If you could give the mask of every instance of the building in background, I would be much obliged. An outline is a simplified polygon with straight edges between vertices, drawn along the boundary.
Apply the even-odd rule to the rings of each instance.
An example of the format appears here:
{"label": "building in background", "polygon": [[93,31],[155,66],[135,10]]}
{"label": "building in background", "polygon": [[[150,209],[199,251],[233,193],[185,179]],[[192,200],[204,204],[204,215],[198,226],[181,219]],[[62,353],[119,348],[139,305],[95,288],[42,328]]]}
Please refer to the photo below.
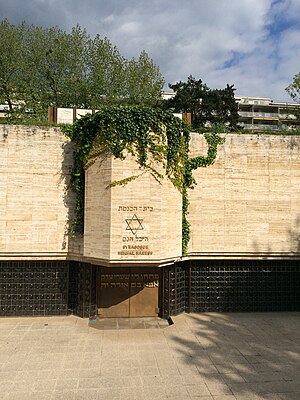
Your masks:
{"label": "building in background", "polygon": [[300,127],[300,116],[296,114],[300,114],[300,104],[280,102],[274,102],[271,98],[263,97],[254,97],[236,96],[237,104],[238,102],[239,125],[245,129],[255,132],[256,131],[262,131],[266,130],[277,131],[293,129]]}
{"label": "building in background", "polygon": [[[263,131],[267,130],[274,131],[281,131],[288,130],[300,127],[300,104],[285,102],[274,102],[271,98],[267,97],[243,96],[235,96],[238,106],[239,122],[239,126],[246,130],[253,132]],[[162,97],[165,100],[169,100],[174,96],[174,92],[163,92]]]}
{"label": "building in background", "polygon": [[[238,106],[239,122],[239,126],[244,129],[252,132],[267,131],[282,131],[300,128],[300,104],[285,102],[276,102],[268,97],[242,96],[235,96]],[[94,113],[98,110],[85,109],[49,107],[48,119],[50,123],[73,123],[76,119],[89,113]],[[0,105],[0,118],[7,117],[8,105]],[[166,91],[162,93],[162,100],[169,100],[174,96],[174,92],[170,91]],[[181,114],[174,115],[181,117]]]}

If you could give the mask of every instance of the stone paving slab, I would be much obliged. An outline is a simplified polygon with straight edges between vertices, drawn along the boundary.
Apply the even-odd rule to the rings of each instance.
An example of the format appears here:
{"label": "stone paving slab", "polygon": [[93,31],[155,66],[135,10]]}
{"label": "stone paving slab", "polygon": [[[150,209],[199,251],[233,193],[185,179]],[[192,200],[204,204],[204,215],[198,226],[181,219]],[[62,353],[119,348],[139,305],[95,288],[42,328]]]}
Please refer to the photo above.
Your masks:
{"label": "stone paving slab", "polygon": [[156,317],[149,317],[141,318],[138,317],[134,318],[97,318],[94,320],[89,320],[89,326],[96,329],[103,330],[128,329],[154,329],[165,328],[169,326],[169,324],[167,320]]}
{"label": "stone paving slab", "polygon": [[31,399],[113,400],[182,399],[219,400],[300,400],[300,313],[207,313],[203,314],[184,314],[173,318],[174,324],[158,330],[156,326],[133,330],[134,324],[128,328],[110,329],[96,329],[90,325],[89,321],[72,316],[64,317],[0,318],[0,399]]}

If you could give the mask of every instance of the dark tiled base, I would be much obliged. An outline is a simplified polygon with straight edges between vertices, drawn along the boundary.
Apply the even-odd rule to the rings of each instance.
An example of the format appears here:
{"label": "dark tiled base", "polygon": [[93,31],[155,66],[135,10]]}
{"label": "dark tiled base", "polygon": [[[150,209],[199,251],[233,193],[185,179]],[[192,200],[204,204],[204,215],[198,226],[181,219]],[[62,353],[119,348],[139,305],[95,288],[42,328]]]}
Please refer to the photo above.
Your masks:
{"label": "dark tiled base", "polygon": [[68,262],[41,261],[27,262],[0,262],[0,316],[33,316],[56,315],[67,315],[68,271]]}
{"label": "dark tiled base", "polygon": [[69,312],[81,317],[88,318],[95,315],[97,307],[96,304],[96,267],[92,265],[78,262],[70,262],[69,269],[69,294],[68,298],[69,308]]}
{"label": "dark tiled base", "polygon": [[[196,312],[269,311],[300,311],[300,261],[252,261],[228,260],[224,261],[212,260],[201,260],[181,263],[165,268],[163,272],[163,304],[159,305],[163,311],[163,318],[183,312]],[[84,263],[61,261],[41,261],[23,262],[0,262],[0,316],[37,316],[74,314],[86,318],[95,316],[97,307],[96,300],[96,293],[97,267]],[[125,318],[116,324],[118,329],[131,327],[140,328],[145,328],[145,322],[141,323],[134,318],[127,323]],[[102,323],[110,330],[114,324],[112,319]]]}
{"label": "dark tiled base", "polygon": [[252,312],[259,311],[300,311],[300,261],[270,261],[258,260],[252,261],[235,260],[231,261],[213,260],[200,260],[180,264],[164,269],[164,296],[163,313],[165,317],[183,312],[239,312],[248,311]]}

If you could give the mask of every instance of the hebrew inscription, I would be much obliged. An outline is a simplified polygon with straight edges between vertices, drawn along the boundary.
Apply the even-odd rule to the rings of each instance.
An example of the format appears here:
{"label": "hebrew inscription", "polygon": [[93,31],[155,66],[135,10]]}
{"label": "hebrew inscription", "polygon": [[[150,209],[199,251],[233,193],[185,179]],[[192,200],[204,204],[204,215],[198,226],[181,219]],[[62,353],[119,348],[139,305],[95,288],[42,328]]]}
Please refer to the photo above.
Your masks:
{"label": "hebrew inscription", "polygon": [[151,220],[151,214],[154,210],[152,206],[146,205],[119,205],[116,210],[124,215],[125,228],[123,232],[122,239],[122,244],[120,250],[118,251],[118,255],[123,256],[149,256],[153,255],[153,251],[150,247],[150,242],[148,234],[148,227]]}
{"label": "hebrew inscription", "polygon": [[155,288],[159,286],[159,274],[151,274],[141,273],[139,274],[103,274],[101,277],[101,285],[100,283],[101,288],[121,288],[119,287],[128,288]]}

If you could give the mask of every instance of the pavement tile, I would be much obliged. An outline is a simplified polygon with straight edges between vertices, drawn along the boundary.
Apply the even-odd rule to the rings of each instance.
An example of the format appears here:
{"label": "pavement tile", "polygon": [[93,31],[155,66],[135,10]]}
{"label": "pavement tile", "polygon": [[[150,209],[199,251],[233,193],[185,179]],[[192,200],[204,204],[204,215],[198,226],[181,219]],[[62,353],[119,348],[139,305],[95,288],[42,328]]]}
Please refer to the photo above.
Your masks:
{"label": "pavement tile", "polygon": [[27,398],[30,400],[47,400],[51,399],[53,391],[44,391],[42,392],[30,392],[26,395],[28,395],[28,397],[16,397],[16,399],[20,400],[20,399],[24,400],[23,399],[27,400]]}
{"label": "pavement tile", "polygon": [[103,382],[102,378],[84,378],[78,380],[78,389],[86,389],[99,388],[103,387]]}
{"label": "pavement tile", "polygon": [[99,378],[101,375],[101,370],[99,369],[83,369],[78,371],[74,370],[70,370],[62,372],[67,374],[66,376],[70,378]]}
{"label": "pavement tile", "polygon": [[167,377],[172,376],[170,377],[177,376],[179,378],[181,376],[177,367],[172,367],[168,368],[168,366],[162,367],[164,368],[160,367],[159,370],[159,374],[163,377]]}
{"label": "pavement tile", "polygon": [[199,372],[196,366],[178,366],[178,368],[180,375],[184,376],[185,375],[194,375],[198,376],[199,374]]}
{"label": "pavement tile", "polygon": [[246,382],[276,382],[282,380],[284,380],[283,375],[279,372],[253,372],[255,373],[244,374],[246,373],[241,373],[242,376]]}
{"label": "pavement tile", "polygon": [[259,396],[253,393],[244,393],[242,394],[235,394],[235,399],[238,400],[260,400]]}
{"label": "pavement tile", "polygon": [[181,377],[183,385],[194,385],[203,384],[205,383],[203,378],[199,374],[197,375],[185,375]]}
{"label": "pavement tile", "polygon": [[103,366],[100,368],[101,376],[121,376],[121,368],[117,367],[107,367]]}
{"label": "pavement tile", "polygon": [[9,392],[13,389],[15,385],[14,381],[10,380],[11,381],[2,381],[1,384],[0,388],[2,392]]}
{"label": "pavement tile", "polygon": [[143,398],[140,390],[132,391],[132,389],[130,388],[123,388],[122,390],[121,399],[124,400],[140,400]]}
{"label": "pavement tile", "polygon": [[212,395],[231,395],[233,394],[229,387],[224,383],[215,383],[207,382],[206,380],[206,384],[209,390]]}
{"label": "pavement tile", "polygon": [[270,363],[266,362],[262,362],[258,363],[252,363],[251,365],[252,369],[256,371],[257,372],[263,372],[274,371],[278,371],[279,367],[280,364],[272,365]]}
{"label": "pavement tile", "polygon": [[279,394],[280,400],[299,400],[299,393],[287,393],[285,394]]}
{"label": "pavement tile", "polygon": [[208,388],[205,384],[199,384],[195,385],[187,385],[186,388],[187,391],[189,396],[193,398],[194,397],[204,396],[208,396],[211,394]]}
{"label": "pavement tile", "polygon": [[[31,398],[32,392],[30,391],[13,391],[8,394],[6,398],[9,400],[21,400],[19,399],[30,400]],[[51,397],[51,394],[50,395]]]}
{"label": "pavement tile", "polygon": [[141,366],[143,367],[139,367],[139,371],[140,375],[144,375],[148,376],[150,375],[155,376],[159,375],[159,370],[157,366]]}
{"label": "pavement tile", "polygon": [[141,387],[142,385],[142,377],[138,376],[131,376],[129,377],[121,377],[120,380],[120,387],[124,388],[125,387],[132,387],[133,389],[137,387]]}
{"label": "pavement tile", "polygon": [[[98,390],[94,389],[85,389],[83,390],[77,390],[75,393],[75,400],[93,400],[104,399],[105,397],[99,397],[99,393]],[[111,399],[113,400],[114,398],[108,393],[106,393],[106,399],[106,400]],[[118,400],[119,400],[120,397],[118,397]]]}
{"label": "pavement tile", "polygon": [[87,321],[75,317],[39,318],[16,318],[13,323],[4,318],[0,322],[0,400],[6,400],[10,397],[22,400],[28,398],[42,400],[62,399],[148,400],[171,399],[234,400],[300,400],[300,321],[298,313],[241,313],[229,314],[209,313],[180,315],[174,318],[174,325],[163,329],[136,329],[100,330],[88,328]]}
{"label": "pavement tile", "polygon": [[5,371],[4,369],[4,371],[0,369],[0,386],[3,381],[8,381],[12,379],[12,373],[9,371]]}
{"label": "pavement tile", "polygon": [[221,379],[226,383],[232,383],[241,382],[245,382],[245,380],[243,376],[236,373],[229,373],[227,374],[219,374],[221,375]]}
{"label": "pavement tile", "polygon": [[155,384],[155,386],[159,386],[164,384],[164,381],[162,377],[160,376],[156,376],[157,375],[153,376],[141,376],[141,382],[142,386],[148,386],[153,387]]}
{"label": "pavement tile", "polygon": [[246,398],[252,395],[255,397],[255,395],[258,393],[256,389],[256,385],[255,384],[246,382],[244,383],[240,382],[242,383],[232,383],[234,384],[228,383],[228,384],[234,396],[235,394],[236,398],[238,395],[241,399],[243,395]]}
{"label": "pavement tile", "polygon": [[76,392],[75,390],[55,390],[51,395],[51,400],[75,400],[75,396]]}
{"label": "pavement tile", "polygon": [[215,399],[211,396],[196,396],[191,398],[194,400],[213,400]]}
{"label": "pavement tile", "polygon": [[54,390],[54,389],[56,385],[56,380],[54,379],[41,379],[43,380],[38,380],[34,383],[33,387],[33,391],[36,392],[43,392],[45,391]]}
{"label": "pavement tile", "polygon": [[173,394],[172,387],[156,386],[158,387],[149,387],[145,386],[138,389],[141,394],[145,397],[145,399],[151,398],[152,395],[152,399],[156,399],[161,397],[166,398],[168,393],[168,391],[171,396]]}
{"label": "pavement tile", "polygon": [[73,390],[77,389],[79,380],[76,378],[67,379],[62,377],[58,379],[56,385],[55,390],[62,390],[73,389]]}
{"label": "pavement tile", "polygon": [[213,400],[236,400],[236,397],[233,395],[216,395],[218,396],[213,396]]}

